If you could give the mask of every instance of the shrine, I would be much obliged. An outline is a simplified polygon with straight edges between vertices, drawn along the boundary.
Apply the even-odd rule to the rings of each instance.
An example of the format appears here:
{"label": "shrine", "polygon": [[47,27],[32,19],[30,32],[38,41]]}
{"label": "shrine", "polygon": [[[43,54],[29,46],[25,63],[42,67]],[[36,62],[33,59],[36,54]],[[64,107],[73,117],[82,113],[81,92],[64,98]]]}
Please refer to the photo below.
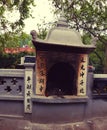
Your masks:
{"label": "shrine", "polygon": [[87,82],[88,60],[88,54],[95,49],[95,45],[85,45],[83,44],[79,33],[72,29],[69,29],[67,24],[64,18],[62,17],[58,22],[56,27],[51,29],[47,35],[46,39],[43,41],[44,40],[35,39],[36,35],[36,32],[34,31],[31,32],[33,39],[33,43],[36,49],[36,77],[35,91],[36,95],[43,96],[63,96],[72,96],[87,97],[87,91],[86,93],[87,85],[86,86]]}
{"label": "shrine", "polygon": [[85,45],[82,41],[81,37],[79,33],[73,29],[70,29],[65,19],[62,16],[54,28],[50,29],[47,35],[45,40],[38,39],[37,34],[35,30],[31,31],[33,45],[35,46],[36,56],[26,56],[21,58],[21,62],[16,69],[0,69],[0,119],[1,123],[0,125],[0,129],[4,130],[8,129],[13,130],[13,129],[22,130],[28,129],[31,130],[57,130],[62,129],[66,130],[68,129],[75,130],[79,129],[83,130],[95,130],[93,126],[99,129],[99,124],[102,130],[106,130],[103,128],[107,128],[107,94],[107,74],[94,74],[93,68],[90,72],[89,63],[89,55],[95,48],[94,44],[90,44]]}

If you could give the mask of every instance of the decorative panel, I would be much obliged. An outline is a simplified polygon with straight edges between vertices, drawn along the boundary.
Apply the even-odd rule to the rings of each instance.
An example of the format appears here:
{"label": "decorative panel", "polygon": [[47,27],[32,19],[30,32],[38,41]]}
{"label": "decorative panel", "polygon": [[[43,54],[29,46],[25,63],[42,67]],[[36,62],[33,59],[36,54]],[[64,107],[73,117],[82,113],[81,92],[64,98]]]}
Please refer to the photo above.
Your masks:
{"label": "decorative panel", "polygon": [[94,98],[107,98],[107,74],[95,74],[93,85],[92,90],[92,94]]}
{"label": "decorative panel", "polygon": [[24,78],[16,77],[0,77],[0,96],[6,96],[4,95],[8,96],[6,95],[15,96],[23,96],[24,94]]}

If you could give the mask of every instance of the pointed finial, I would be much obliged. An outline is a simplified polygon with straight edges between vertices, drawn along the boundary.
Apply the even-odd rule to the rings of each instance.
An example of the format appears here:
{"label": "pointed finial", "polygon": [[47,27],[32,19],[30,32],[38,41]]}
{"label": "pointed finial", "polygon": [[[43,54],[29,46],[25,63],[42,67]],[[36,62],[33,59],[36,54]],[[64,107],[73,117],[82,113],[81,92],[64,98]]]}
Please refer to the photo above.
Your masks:
{"label": "pointed finial", "polygon": [[65,0],[62,0],[62,11],[59,19],[57,23],[57,27],[68,27],[67,21],[65,17],[64,16],[64,4]]}
{"label": "pointed finial", "polygon": [[66,21],[67,21],[66,18],[65,18],[62,16],[61,16],[58,21],[57,23],[57,27],[68,27],[68,25]]}

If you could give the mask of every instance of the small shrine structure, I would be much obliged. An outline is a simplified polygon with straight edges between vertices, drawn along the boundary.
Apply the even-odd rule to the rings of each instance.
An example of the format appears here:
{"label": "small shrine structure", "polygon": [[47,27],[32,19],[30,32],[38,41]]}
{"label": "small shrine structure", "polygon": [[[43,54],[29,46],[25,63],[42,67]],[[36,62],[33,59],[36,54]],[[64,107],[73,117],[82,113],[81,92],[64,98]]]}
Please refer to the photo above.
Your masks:
{"label": "small shrine structure", "polygon": [[[84,129],[93,130],[95,125],[100,129],[99,124],[102,125],[101,120],[89,120],[96,117],[102,117],[107,120],[107,112],[107,74],[96,74],[91,70],[90,72],[89,65],[89,55],[95,48],[94,44],[88,45],[83,45],[80,33],[70,28],[62,16],[57,23],[56,27],[50,29],[45,40],[41,40],[37,38],[37,34],[35,30],[31,31],[32,41],[35,47],[36,52],[36,56],[26,56],[21,59],[21,64],[17,65],[17,69],[0,69],[0,116],[1,122],[0,129],[5,129],[9,128],[16,129],[48,129],[71,129],[75,130],[80,129]],[[105,127],[107,123],[103,119],[104,127]],[[84,122],[84,126],[79,122]]]}
{"label": "small shrine structure", "polygon": [[35,91],[36,95],[38,95],[42,97],[45,96],[62,96],[66,97],[67,96],[71,98],[74,96],[80,99],[87,98],[87,81],[88,61],[88,54],[94,50],[96,46],[92,45],[85,45],[83,44],[79,33],[73,29],[69,29],[67,24],[64,18],[62,17],[58,22],[56,27],[51,29],[47,35],[46,39],[45,40],[35,39],[36,35],[36,31],[32,31],[31,33],[34,38],[33,39],[33,43],[36,49],[36,77]]}

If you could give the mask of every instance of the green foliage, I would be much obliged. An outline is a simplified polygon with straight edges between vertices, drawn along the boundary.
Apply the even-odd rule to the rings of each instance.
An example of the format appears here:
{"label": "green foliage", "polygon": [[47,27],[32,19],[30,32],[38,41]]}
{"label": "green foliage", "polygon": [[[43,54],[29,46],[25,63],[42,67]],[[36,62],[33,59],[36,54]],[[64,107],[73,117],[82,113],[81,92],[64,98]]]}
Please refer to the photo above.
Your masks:
{"label": "green foliage", "polygon": [[[0,35],[0,60],[3,62],[0,62],[0,68],[15,68],[17,64],[21,63],[19,62],[21,57],[27,55],[27,54],[32,55],[35,53],[30,54],[26,52],[22,52],[15,54],[6,54],[4,50],[6,49],[4,48],[17,48],[25,46],[23,45],[33,46],[31,40],[31,36],[23,32],[24,22],[24,20],[30,17],[32,17],[31,10],[32,12],[32,6],[36,6],[34,4],[34,0],[0,0]],[[38,28],[39,32],[38,34],[39,38],[44,39],[46,36],[47,32],[47,28],[42,28],[42,26],[38,24]],[[12,21],[8,18],[10,17],[9,15],[11,14],[15,14],[15,16],[16,20]],[[45,24],[45,21],[43,21],[43,24]]]}
{"label": "green foliage", "polygon": [[[22,30],[24,26],[24,20],[27,18],[31,17],[31,6],[35,6],[34,4],[34,0],[0,0],[0,31],[1,29],[0,34],[0,54],[3,55],[5,47],[6,48],[11,48],[9,47],[13,48],[20,47],[20,43],[24,45],[24,44],[28,44],[31,45],[31,41],[30,36],[29,36],[26,34],[22,32]],[[16,15],[15,16],[16,20],[15,21],[11,21],[8,16],[12,14]],[[17,17],[17,14],[15,14],[17,11],[18,15]]]}
{"label": "green foliage", "polygon": [[[104,44],[98,40],[97,39],[96,43],[97,41],[96,48],[89,56],[89,64],[95,67],[95,73],[103,73],[104,71],[104,66],[105,62],[104,64],[105,58],[104,56],[105,52],[105,44]],[[82,38],[84,44],[89,44],[93,43],[91,35],[88,33],[87,33],[83,35]]]}
{"label": "green foliage", "polygon": [[82,40],[84,44],[91,44],[91,35],[89,33],[85,33],[82,37]]}
{"label": "green foliage", "polygon": [[8,54],[0,55],[0,60],[3,62],[0,62],[0,68],[16,68],[17,65],[20,64],[21,57],[28,55],[33,55],[33,53],[31,54],[30,52],[30,54],[26,52],[21,52],[23,53],[12,54]]}
{"label": "green foliage", "polygon": [[38,38],[43,39],[45,39],[48,31],[50,28],[51,27],[52,27],[50,24],[45,21],[45,17],[43,20],[42,18],[42,24],[37,23],[39,24],[37,24],[38,30]]}
{"label": "green foliage", "polygon": [[[105,71],[104,68],[104,66],[107,66],[107,55],[106,54],[107,50],[105,48],[106,43],[107,39],[107,1],[105,0],[81,0],[83,1],[77,0],[58,0],[60,1],[54,0],[50,0],[53,1],[53,5],[57,8],[56,9],[55,13],[59,13],[63,12],[63,15],[67,18],[68,22],[72,29],[73,28],[74,28],[80,32],[83,37],[83,42],[86,44],[90,44],[92,43],[91,39],[93,38],[91,37],[96,37],[98,39],[96,45],[97,47],[95,51],[90,55],[90,59],[93,64],[96,68],[96,73],[102,72]],[[104,56],[105,54],[106,56]],[[106,72],[107,74],[107,71]]]}
{"label": "green foliage", "polygon": [[30,35],[26,34],[27,33],[22,32],[18,34],[14,33],[10,32],[12,33],[6,32],[8,33],[5,33],[1,35],[0,36],[0,60],[3,62],[0,62],[0,68],[15,68],[20,62],[21,57],[25,56],[26,55],[34,55],[33,51],[32,53],[25,52],[21,52],[14,54],[12,53],[6,54],[4,50],[6,49],[4,48],[11,48],[9,49],[13,48],[17,48],[17,47],[19,48],[25,46],[23,45],[28,45],[29,47],[33,46],[32,44]]}
{"label": "green foliage", "polygon": [[38,38],[42,39],[46,39],[45,38],[47,34],[47,29],[46,28],[42,28],[39,26],[38,25],[39,29],[38,27],[39,33],[38,34]]}
{"label": "green foliage", "polygon": [[24,47],[22,46],[27,45],[31,47],[32,46],[33,46],[32,42],[31,41],[31,36],[23,32],[19,35],[19,41],[18,39],[20,47]]}
{"label": "green foliage", "polygon": [[100,35],[104,35],[106,30],[107,30],[107,12],[106,14],[107,8],[107,2],[104,0],[100,1],[102,0],[81,0],[83,1],[75,0],[71,0],[73,1],[67,0],[63,0],[66,2],[62,2],[62,0],[58,1],[57,0],[53,0],[53,2],[54,4],[57,9],[56,13],[60,11],[61,12],[63,7],[65,17],[66,17],[71,26],[71,27],[76,28],[79,32],[79,30],[83,30],[84,33],[88,32],[89,33],[92,35],[97,37],[100,38]]}
{"label": "green foliage", "polygon": [[[0,28],[4,34],[4,32],[12,31],[17,32],[21,31],[24,26],[24,20],[29,17],[31,16],[31,6],[34,6],[34,0],[0,0]],[[19,17],[16,19],[17,20],[13,22],[8,19],[8,15],[6,18],[6,15],[7,13],[12,14],[15,10],[19,15],[15,17]]]}
{"label": "green foliage", "polygon": [[90,54],[90,64],[94,66],[95,68],[95,73],[104,73],[104,66],[105,62],[104,64],[105,58],[104,54],[105,56],[105,45],[100,42],[99,43],[98,41],[97,46],[93,53]]}
{"label": "green foliage", "polygon": [[11,32],[7,32],[5,33],[0,35],[0,54],[3,54],[4,53],[4,49],[7,48],[13,48],[22,47],[23,45],[27,45],[32,46],[31,39],[30,35],[26,34],[27,33],[22,32],[18,34]]}

